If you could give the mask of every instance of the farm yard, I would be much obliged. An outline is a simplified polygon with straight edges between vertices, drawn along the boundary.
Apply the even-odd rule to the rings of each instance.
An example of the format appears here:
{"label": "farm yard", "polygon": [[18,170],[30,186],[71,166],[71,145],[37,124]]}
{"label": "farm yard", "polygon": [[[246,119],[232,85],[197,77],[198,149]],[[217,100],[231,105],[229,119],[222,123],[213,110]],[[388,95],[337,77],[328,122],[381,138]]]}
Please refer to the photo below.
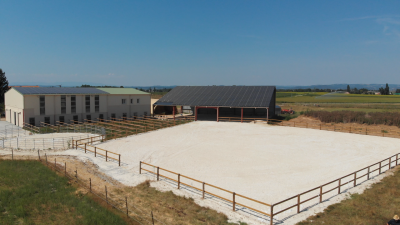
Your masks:
{"label": "farm yard", "polygon": [[[398,153],[397,147],[400,139],[378,137],[327,131],[299,128],[271,126],[262,124],[221,123],[209,122],[194,122],[178,126],[127,137],[105,142],[96,146],[121,154],[123,163],[120,168],[115,163],[107,162],[100,158],[93,159],[89,154],[85,155],[82,151],[70,150],[58,154],[75,155],[84,160],[92,160],[99,168],[103,172],[126,185],[136,185],[147,179],[157,180],[154,174],[144,171],[139,175],[139,161],[154,165],[238,194],[236,202],[269,213],[269,207],[240,197],[239,194],[268,204],[275,203],[363,168]],[[268,217],[261,214],[250,211],[238,206],[239,215],[229,213],[230,203],[211,196],[206,197],[206,201],[201,202],[201,193],[196,193],[196,189],[186,188],[196,200],[197,203],[226,212],[230,219],[253,223],[268,221]],[[162,178],[165,182],[152,184],[162,190],[176,190],[176,184]],[[207,185],[207,191],[227,199],[233,199],[231,194]],[[181,177],[181,182],[200,189],[202,184]],[[276,219],[290,217],[296,213],[292,210],[279,215]],[[163,171],[159,175],[177,179],[174,174]],[[330,198],[337,195],[336,191],[326,194],[324,198]],[[315,204],[316,200],[302,205],[302,209]],[[346,184],[342,190],[353,187],[347,183],[350,179],[341,181]],[[156,167],[142,167],[156,174]],[[278,211],[289,205],[281,205],[274,209]],[[371,173],[371,178],[375,177],[378,173]],[[366,178],[358,180],[358,184],[366,180]],[[300,221],[304,217],[298,217]]]}

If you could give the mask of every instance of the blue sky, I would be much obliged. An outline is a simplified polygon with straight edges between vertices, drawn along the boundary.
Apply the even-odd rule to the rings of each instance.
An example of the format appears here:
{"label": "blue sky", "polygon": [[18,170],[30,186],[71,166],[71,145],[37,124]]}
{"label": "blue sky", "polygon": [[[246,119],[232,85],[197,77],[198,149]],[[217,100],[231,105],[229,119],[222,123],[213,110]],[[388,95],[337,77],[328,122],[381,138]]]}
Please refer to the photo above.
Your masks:
{"label": "blue sky", "polygon": [[0,65],[11,83],[43,84],[72,82],[77,83],[135,86],[142,85],[301,85],[347,83],[400,83],[400,1],[227,1],[29,1],[2,0],[0,4]]}

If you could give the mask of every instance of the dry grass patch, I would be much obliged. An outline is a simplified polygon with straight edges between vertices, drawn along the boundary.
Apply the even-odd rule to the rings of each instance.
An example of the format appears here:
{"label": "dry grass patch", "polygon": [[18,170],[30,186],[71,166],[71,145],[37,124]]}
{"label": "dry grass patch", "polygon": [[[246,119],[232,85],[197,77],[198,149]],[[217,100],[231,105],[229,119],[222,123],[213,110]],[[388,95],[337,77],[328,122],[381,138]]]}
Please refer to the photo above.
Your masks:
{"label": "dry grass patch", "polygon": [[400,215],[400,170],[396,169],[393,175],[387,176],[379,183],[374,184],[362,194],[356,194],[350,195],[348,199],[343,201],[340,203],[332,205],[327,208],[322,212],[308,218],[304,221],[298,223],[298,225],[319,224],[329,225],[346,224],[355,224],[359,225],[370,224],[386,224],[395,214]]}

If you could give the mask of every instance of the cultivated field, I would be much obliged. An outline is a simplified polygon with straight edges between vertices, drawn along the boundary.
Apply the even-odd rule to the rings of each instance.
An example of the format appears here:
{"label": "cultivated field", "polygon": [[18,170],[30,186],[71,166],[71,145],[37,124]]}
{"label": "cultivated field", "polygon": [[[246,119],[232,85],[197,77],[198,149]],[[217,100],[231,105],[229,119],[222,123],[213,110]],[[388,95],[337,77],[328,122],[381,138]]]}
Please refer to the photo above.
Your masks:
{"label": "cultivated field", "polygon": [[336,93],[314,92],[277,92],[277,96],[276,100],[278,104],[281,103],[400,103],[400,95],[376,95],[354,94],[340,94]]}
{"label": "cultivated field", "polygon": [[[123,167],[133,173],[138,173],[140,160],[190,177],[269,204],[275,203],[353,172],[375,163],[399,152],[400,139],[388,138],[309,129],[271,126],[256,124],[224,123],[207,122],[194,122],[188,124],[111,141],[98,145],[100,147],[123,155],[122,161],[126,163]],[[143,181],[143,177],[124,174],[119,174],[115,171],[111,171],[116,179],[127,184],[132,184]],[[237,197],[236,201],[267,213],[269,212],[269,207]],[[232,199],[232,194],[207,186],[207,191],[217,194],[227,199]],[[201,189],[201,184],[188,179],[180,181]],[[292,210],[281,214],[278,218],[288,217],[296,212]],[[301,206],[302,209],[317,203],[316,199]],[[277,212],[296,202],[294,201],[276,208]],[[174,174],[163,172],[159,174],[178,179]],[[324,199],[337,195],[337,190],[324,196]],[[342,190],[353,187],[349,182]],[[156,172],[156,168],[146,168],[151,171]],[[357,185],[366,180],[357,180]],[[239,211],[251,212],[239,208]],[[259,214],[255,216],[267,219]],[[177,185],[170,182],[173,188]],[[229,207],[227,202],[221,202]],[[377,176],[377,172],[371,176]],[[343,184],[347,182],[344,178]]]}

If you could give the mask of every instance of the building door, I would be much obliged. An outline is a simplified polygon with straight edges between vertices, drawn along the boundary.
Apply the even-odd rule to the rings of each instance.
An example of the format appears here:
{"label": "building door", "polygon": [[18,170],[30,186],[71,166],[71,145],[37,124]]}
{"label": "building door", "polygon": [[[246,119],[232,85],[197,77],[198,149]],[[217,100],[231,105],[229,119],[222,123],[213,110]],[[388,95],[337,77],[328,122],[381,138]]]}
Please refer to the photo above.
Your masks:
{"label": "building door", "polygon": [[87,122],[89,122],[90,124],[91,120],[91,115],[86,115]]}
{"label": "building door", "polygon": [[59,116],[59,122],[60,124],[64,124],[65,120],[64,122],[64,116]]}
{"label": "building door", "polygon": [[50,117],[46,117],[44,118],[45,120],[45,124],[48,125],[50,124]]}
{"label": "building door", "polygon": [[33,126],[35,126],[35,118],[29,118],[29,124]]}
{"label": "building door", "polygon": [[104,118],[103,114],[99,114],[99,119],[102,123],[104,119]]}
{"label": "building door", "polygon": [[78,115],[74,115],[73,118],[74,125],[75,124],[77,124],[79,120],[78,117]]}

